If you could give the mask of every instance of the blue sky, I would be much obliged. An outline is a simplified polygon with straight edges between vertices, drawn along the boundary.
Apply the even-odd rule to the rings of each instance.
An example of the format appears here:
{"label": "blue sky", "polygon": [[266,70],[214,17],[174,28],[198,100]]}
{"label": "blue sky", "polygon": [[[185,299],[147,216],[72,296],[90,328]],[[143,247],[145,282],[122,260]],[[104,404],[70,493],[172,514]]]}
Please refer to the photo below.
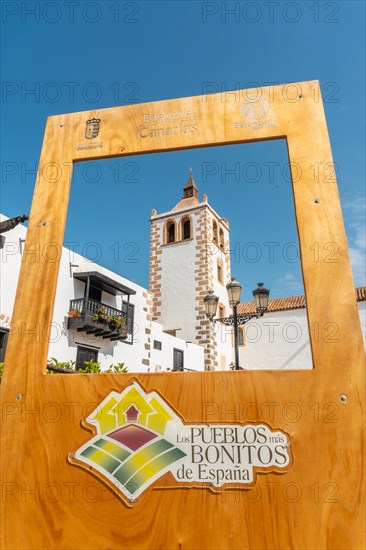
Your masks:
{"label": "blue sky", "polygon": [[[364,284],[365,142],[364,124],[365,114],[365,2],[268,2],[132,1],[74,2],[2,2],[2,170],[0,211],[9,216],[29,213],[35,180],[34,170],[39,158],[46,119],[49,115],[202,94],[209,87],[218,91],[316,79],[320,80],[340,192],[356,285]],[[153,207],[159,212],[170,210],[179,200],[191,166],[201,195],[206,193],[212,207],[231,222],[232,271],[245,287],[243,299],[251,299],[251,289],[262,279],[274,297],[303,293],[291,185],[288,177],[285,141],[279,141],[115,159],[75,165],[65,239],[74,250],[143,285],[148,286],[149,236],[149,217]]]}

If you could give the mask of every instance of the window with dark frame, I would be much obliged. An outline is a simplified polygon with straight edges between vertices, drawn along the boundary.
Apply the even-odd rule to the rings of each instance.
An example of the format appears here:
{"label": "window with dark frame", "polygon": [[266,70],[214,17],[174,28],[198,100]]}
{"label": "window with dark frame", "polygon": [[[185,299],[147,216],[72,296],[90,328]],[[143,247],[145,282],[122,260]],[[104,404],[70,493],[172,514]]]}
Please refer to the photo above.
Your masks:
{"label": "window with dark frame", "polygon": [[223,283],[223,265],[219,262],[217,262],[217,274],[218,280],[222,285]]}
{"label": "window with dark frame", "polygon": [[173,348],[173,371],[183,371],[184,369],[184,351],[176,348]]}
{"label": "window with dark frame", "polygon": [[220,228],[219,233],[219,245],[221,249],[224,249],[224,233],[222,229],[223,228]]}
{"label": "window with dark frame", "polygon": [[7,343],[8,340],[9,330],[5,329],[0,329],[0,362],[3,362],[4,360]]}
{"label": "window with dark frame", "polygon": [[187,219],[183,221],[183,240],[187,240],[191,238],[191,223],[190,219]]}
{"label": "window with dark frame", "polygon": [[175,222],[173,221],[169,222],[168,221],[167,232],[167,243],[174,243],[175,241]]}
{"label": "window with dark frame", "polygon": [[218,228],[217,223],[214,219],[213,224],[213,242],[218,245]]}
{"label": "window with dark frame", "polygon": [[162,342],[155,340],[154,341],[153,345],[154,349],[161,351],[162,349]]}
{"label": "window with dark frame", "polygon": [[84,362],[87,361],[92,361],[97,362],[98,356],[98,352],[99,350],[95,348],[90,348],[83,346],[78,346],[77,348],[76,367],[75,365],[76,370],[82,369],[85,368]]}
{"label": "window with dark frame", "polygon": [[89,292],[89,299],[91,299],[95,301],[100,302],[102,301],[102,290],[96,286],[90,285]]}

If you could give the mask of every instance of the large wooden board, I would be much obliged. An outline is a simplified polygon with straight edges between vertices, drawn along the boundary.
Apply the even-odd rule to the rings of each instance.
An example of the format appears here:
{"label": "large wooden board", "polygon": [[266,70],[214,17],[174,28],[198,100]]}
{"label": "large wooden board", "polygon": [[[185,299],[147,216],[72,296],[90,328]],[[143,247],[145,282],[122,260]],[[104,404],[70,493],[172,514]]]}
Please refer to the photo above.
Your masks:
{"label": "large wooden board", "polygon": [[[30,218],[1,387],[2,397],[2,548],[55,548],[140,548],[361,549],[364,544],[365,511],[364,492],[364,438],[363,423],[365,387],[362,338],[337,186],[332,169],[332,156],[318,82],[314,81],[260,89],[261,99],[256,102],[252,91],[187,98],[55,116],[48,118]],[[312,371],[270,372],[228,372],[140,374],[134,377],[146,390],[157,390],[187,422],[200,423],[262,421],[289,434],[292,441],[293,465],[286,473],[259,475],[256,486],[249,490],[228,488],[218,495],[204,487],[192,489],[176,484],[169,473],[155,483],[133,508],[124,503],[98,479],[67,461],[67,455],[91,437],[80,424],[92,405],[100,402],[114,389],[120,391],[132,381],[132,375],[45,375],[48,347],[47,337],[52,317],[59,265],[49,247],[62,247],[73,162],[83,160],[279,138],[286,138],[293,171],[293,190],[309,322],[320,330],[310,331],[314,367]],[[85,137],[86,122],[93,118],[100,119],[99,135],[92,139]],[[171,124],[145,124],[155,115],[171,116]],[[328,243],[336,243],[337,251],[331,262],[326,259]],[[249,403],[259,405],[257,418],[248,417]],[[337,335],[329,340],[329,323],[336,323]],[[314,257],[314,243],[319,243],[320,258]]]}

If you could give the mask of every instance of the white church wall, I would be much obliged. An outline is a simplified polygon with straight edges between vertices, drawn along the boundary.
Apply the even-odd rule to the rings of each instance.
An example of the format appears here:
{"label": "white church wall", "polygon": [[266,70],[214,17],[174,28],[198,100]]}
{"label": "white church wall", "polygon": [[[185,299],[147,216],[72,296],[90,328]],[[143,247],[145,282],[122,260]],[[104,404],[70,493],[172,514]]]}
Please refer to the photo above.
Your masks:
{"label": "white church wall", "polygon": [[192,240],[182,243],[166,245],[162,255],[161,265],[162,271],[161,277],[162,283],[161,292],[163,308],[162,306],[161,323],[166,330],[180,329],[177,335],[188,340],[194,340],[195,336],[195,298],[193,290],[195,286],[195,253]]}
{"label": "white church wall", "polygon": [[313,368],[311,354],[306,309],[297,309],[268,313],[258,319],[248,322],[245,326],[245,345],[239,348],[240,366],[248,370],[274,369],[278,370],[309,369]]}
{"label": "white church wall", "polygon": [[[180,329],[177,336],[189,341],[195,341],[195,296],[193,291],[195,287],[196,251],[196,240],[198,232],[196,212],[190,212],[192,221],[192,238],[186,241],[160,245],[161,253],[161,301],[162,305],[160,320],[164,330]],[[167,220],[174,220],[178,226],[180,220],[188,213],[184,210],[175,213],[163,214],[161,219],[155,219],[154,223],[159,227],[160,243],[164,242],[163,230]]]}
{"label": "white church wall", "polygon": [[[309,369],[313,368],[306,308],[302,308],[264,314],[262,318],[252,321],[245,325],[245,346],[239,348],[239,356],[240,366],[246,369],[277,369],[282,370]],[[366,344],[366,301],[357,302],[364,342]],[[324,339],[338,339],[342,336],[336,332],[336,327],[330,326],[327,332],[323,334]]]}

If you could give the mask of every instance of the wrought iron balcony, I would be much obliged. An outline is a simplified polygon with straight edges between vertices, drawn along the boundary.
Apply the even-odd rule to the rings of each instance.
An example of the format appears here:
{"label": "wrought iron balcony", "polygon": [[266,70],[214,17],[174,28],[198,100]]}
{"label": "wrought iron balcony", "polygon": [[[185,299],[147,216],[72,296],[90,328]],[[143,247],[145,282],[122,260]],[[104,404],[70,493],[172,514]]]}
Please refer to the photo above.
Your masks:
{"label": "wrought iron balcony", "polygon": [[123,308],[125,311],[116,309],[110,306],[89,298],[71,299],[69,312],[68,325],[68,329],[75,329],[79,332],[83,332],[114,341],[123,341],[132,345],[133,337],[133,306],[127,302],[123,302]]}

